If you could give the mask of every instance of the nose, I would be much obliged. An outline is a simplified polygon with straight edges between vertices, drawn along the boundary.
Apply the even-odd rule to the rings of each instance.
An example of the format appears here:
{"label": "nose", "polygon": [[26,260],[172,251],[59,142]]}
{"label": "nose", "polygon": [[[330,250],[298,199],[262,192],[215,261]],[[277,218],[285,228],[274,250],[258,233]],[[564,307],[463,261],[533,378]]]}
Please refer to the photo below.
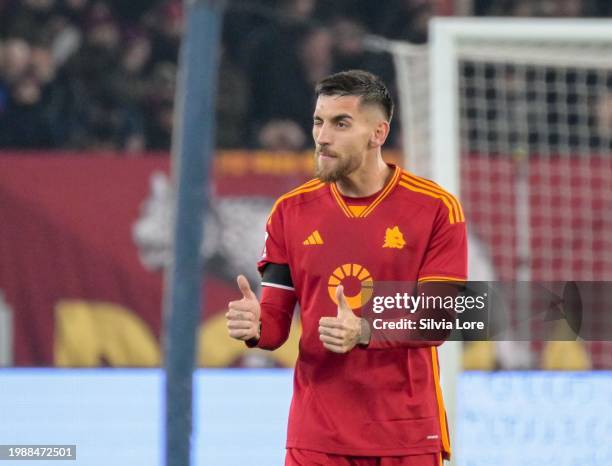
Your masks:
{"label": "nose", "polygon": [[315,141],[317,145],[322,146],[329,145],[331,142],[331,135],[329,130],[326,124],[321,124],[321,125],[313,127],[313,136]]}

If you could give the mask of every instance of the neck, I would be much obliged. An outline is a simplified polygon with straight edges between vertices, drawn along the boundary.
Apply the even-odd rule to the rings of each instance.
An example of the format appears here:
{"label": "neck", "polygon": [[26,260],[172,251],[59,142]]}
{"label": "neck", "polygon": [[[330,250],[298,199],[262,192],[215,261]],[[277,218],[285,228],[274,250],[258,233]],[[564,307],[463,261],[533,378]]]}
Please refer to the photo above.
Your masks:
{"label": "neck", "polygon": [[380,152],[371,162],[365,164],[346,177],[336,182],[336,185],[341,194],[350,197],[367,197],[381,190],[392,176],[393,170],[383,161]]}

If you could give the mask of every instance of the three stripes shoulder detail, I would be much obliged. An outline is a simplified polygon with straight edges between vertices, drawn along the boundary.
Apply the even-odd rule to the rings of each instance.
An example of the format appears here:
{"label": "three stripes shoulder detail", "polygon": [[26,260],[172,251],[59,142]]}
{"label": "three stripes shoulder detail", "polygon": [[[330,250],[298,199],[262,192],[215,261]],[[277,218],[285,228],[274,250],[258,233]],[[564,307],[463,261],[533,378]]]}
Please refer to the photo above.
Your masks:
{"label": "three stripes shoulder detail", "polygon": [[465,218],[463,212],[460,202],[451,194],[432,181],[417,176],[405,171],[403,171],[399,181],[399,185],[411,191],[420,193],[435,198],[439,199],[444,203],[448,210],[449,214],[449,221],[451,224],[465,222]]}
{"label": "three stripes shoulder detail", "polygon": [[287,199],[298,195],[304,193],[317,190],[326,185],[318,177],[303,184],[283,195],[278,198],[274,204],[268,217],[268,224],[271,217],[281,202]]}

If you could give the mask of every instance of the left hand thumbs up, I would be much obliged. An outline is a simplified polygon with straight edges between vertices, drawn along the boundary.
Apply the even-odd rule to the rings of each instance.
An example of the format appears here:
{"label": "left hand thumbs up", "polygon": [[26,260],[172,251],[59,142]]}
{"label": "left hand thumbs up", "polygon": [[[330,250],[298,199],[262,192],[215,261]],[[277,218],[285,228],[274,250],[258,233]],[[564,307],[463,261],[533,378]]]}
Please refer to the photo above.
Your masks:
{"label": "left hand thumbs up", "polygon": [[350,316],[355,316],[349,305],[344,294],[344,289],[342,285],[338,285],[336,289],[336,293],[335,294],[338,305],[337,310],[337,318],[339,319],[350,318]]}
{"label": "left hand thumbs up", "polygon": [[325,348],[333,352],[340,353],[346,353],[353,349],[359,342],[361,336],[362,320],[354,314],[348,303],[344,294],[343,286],[339,285],[336,289],[337,313],[337,317],[322,317],[319,322],[319,330],[320,338]]}

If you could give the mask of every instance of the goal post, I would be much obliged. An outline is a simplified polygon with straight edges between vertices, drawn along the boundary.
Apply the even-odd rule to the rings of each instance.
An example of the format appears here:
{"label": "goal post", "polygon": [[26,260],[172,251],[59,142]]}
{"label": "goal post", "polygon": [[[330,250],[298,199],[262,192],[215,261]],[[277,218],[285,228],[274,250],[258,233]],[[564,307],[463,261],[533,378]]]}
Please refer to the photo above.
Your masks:
{"label": "goal post", "polygon": [[[612,276],[612,240],[606,232],[612,225],[612,156],[612,20],[585,20],[474,18],[435,18],[430,25],[430,149],[432,178],[453,193],[459,194],[464,205],[471,232],[491,249],[497,278],[504,280],[528,281],[581,280],[610,280]],[[455,421],[455,397],[457,377],[460,370],[459,351],[448,346],[440,357],[447,377],[446,394],[451,424]],[[610,368],[612,349],[609,342],[585,342],[593,368]],[[528,352],[535,355],[532,368],[543,368],[542,346],[531,344]],[[520,316],[529,307],[517,301],[512,310],[512,320],[528,322]]]}
{"label": "goal post", "polygon": [[[444,18],[431,20],[429,44],[421,46],[369,36],[364,43],[369,50],[391,53],[395,69],[405,167],[421,176],[429,177],[460,198],[468,219],[470,280],[535,281],[612,281],[612,161],[612,20],[588,19]],[[545,345],[525,342],[496,345],[494,355],[502,367],[547,368]],[[446,342],[440,349],[442,381],[451,431],[455,420],[455,399],[462,354],[462,343]],[[612,369],[612,342],[582,342],[593,369]],[[514,302],[509,315],[510,325],[519,326],[527,306]],[[485,251],[486,265],[475,251]]]}

